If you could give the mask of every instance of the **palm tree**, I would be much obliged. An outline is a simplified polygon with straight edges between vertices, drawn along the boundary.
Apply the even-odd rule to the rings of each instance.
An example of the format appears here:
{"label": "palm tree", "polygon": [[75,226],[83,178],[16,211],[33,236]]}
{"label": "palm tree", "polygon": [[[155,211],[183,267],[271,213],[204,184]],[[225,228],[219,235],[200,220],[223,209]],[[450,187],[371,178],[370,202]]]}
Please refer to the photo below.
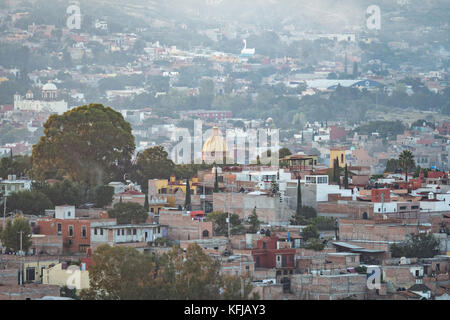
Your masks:
{"label": "palm tree", "polygon": [[405,173],[405,180],[408,181],[408,171],[409,169],[413,169],[415,167],[415,163],[413,154],[408,150],[403,150],[398,159],[398,162],[400,167]]}

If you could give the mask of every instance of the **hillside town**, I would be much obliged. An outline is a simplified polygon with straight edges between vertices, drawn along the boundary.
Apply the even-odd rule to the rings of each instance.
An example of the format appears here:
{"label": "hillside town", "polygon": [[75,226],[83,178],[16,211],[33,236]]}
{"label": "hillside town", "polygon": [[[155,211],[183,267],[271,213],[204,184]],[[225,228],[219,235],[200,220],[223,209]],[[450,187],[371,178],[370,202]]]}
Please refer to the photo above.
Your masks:
{"label": "hillside town", "polygon": [[[439,6],[396,4],[386,28],[374,32],[362,24],[333,31],[320,25],[308,28],[287,20],[276,26],[220,19],[216,24],[204,21],[180,4],[178,20],[166,17],[164,4],[144,5],[137,0],[102,15],[100,3],[85,1],[4,1],[0,6],[0,262],[0,300],[204,299],[315,300],[450,300],[450,104],[448,22],[439,15]],[[68,6],[82,11],[82,27],[70,27]],[[433,22],[402,25],[426,10],[437,17]],[[251,135],[256,132],[272,137],[270,143],[252,142]],[[229,133],[237,133],[245,140],[239,145]],[[180,150],[180,137],[189,144]],[[115,267],[123,274],[107,273]]]}

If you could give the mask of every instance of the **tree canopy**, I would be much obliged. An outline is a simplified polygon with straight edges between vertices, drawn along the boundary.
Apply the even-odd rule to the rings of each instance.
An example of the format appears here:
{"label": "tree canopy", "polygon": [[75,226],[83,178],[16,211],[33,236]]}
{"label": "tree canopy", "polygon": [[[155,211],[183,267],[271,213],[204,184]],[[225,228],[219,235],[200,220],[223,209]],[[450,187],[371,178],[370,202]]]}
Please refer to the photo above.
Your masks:
{"label": "tree canopy", "polygon": [[143,152],[139,154],[137,158],[136,169],[136,179],[143,189],[145,191],[147,187],[148,179],[160,179],[169,178],[175,169],[175,165],[171,159],[169,159],[168,154],[162,146],[156,146],[147,149]]}
{"label": "tree canopy", "polygon": [[0,234],[0,238],[2,241],[3,246],[7,248],[7,250],[18,251],[20,250],[20,239],[21,235],[20,232],[22,232],[22,250],[25,252],[30,248],[32,243],[30,238],[31,234],[31,229],[28,220],[18,215],[14,220],[8,220],[4,230],[1,230]]}
{"label": "tree canopy", "polygon": [[66,176],[70,181],[82,182],[92,187],[101,185],[116,176],[123,174],[130,165],[131,157],[135,147],[134,138],[131,132],[131,125],[126,122],[121,114],[108,107],[98,104],[91,104],[78,107],[67,112],[62,115],[51,115],[44,125],[44,135],[37,144],[33,146],[32,160],[34,173],[38,179],[42,180],[60,174]]}
{"label": "tree canopy", "polygon": [[[250,293],[253,288],[250,277],[241,278],[236,276],[223,276],[220,272],[221,265],[219,260],[215,260],[205,253],[201,247],[196,244],[191,244],[184,253],[179,247],[175,247],[167,254],[148,255],[140,253],[135,248],[125,247],[112,247],[105,245],[98,248],[93,255],[93,264],[90,268],[90,288],[82,290],[80,294],[82,299],[113,300],[197,300],[240,299],[258,298]],[[243,281],[244,296],[241,296],[241,285]]]}
{"label": "tree canopy", "polygon": [[119,202],[114,205],[113,209],[108,210],[108,216],[111,218],[116,218],[118,224],[144,223],[148,219],[148,214],[144,207],[137,203],[129,202]]}

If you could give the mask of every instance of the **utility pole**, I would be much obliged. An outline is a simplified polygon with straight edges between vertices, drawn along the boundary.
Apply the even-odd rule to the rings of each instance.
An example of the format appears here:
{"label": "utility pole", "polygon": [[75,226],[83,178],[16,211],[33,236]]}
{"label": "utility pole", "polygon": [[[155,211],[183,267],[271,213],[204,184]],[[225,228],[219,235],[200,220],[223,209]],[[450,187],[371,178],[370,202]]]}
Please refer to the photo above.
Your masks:
{"label": "utility pole", "polygon": [[[21,256],[21,264],[19,274],[19,284],[22,285],[23,283],[23,260]],[[21,234],[20,235],[20,253],[22,256],[22,237],[23,231],[21,231],[17,233]]]}
{"label": "utility pole", "polygon": [[227,216],[228,230],[228,238],[230,238],[230,213],[228,212],[227,214],[228,218]]}
{"label": "utility pole", "polygon": [[3,216],[3,230],[5,230],[6,222],[6,204],[7,198],[5,193],[4,200]]}

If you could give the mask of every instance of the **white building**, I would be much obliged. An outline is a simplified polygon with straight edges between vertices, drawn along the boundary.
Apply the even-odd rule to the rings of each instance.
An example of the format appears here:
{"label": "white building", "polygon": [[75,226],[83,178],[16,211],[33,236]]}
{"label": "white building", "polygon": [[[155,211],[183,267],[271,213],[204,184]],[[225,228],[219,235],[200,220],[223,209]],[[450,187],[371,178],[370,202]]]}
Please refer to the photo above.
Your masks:
{"label": "white building", "polygon": [[142,243],[152,242],[158,238],[162,237],[162,227],[158,224],[135,224],[117,225],[115,221],[100,221],[100,222],[91,222],[91,245],[95,247],[103,244],[107,244],[113,246],[117,244],[133,243],[144,242]]}
{"label": "white building", "polygon": [[8,196],[12,193],[31,189],[31,180],[18,179],[17,180],[15,175],[9,175],[7,179],[8,180],[1,180],[0,178],[0,193],[4,194],[4,195]]}
{"label": "white building", "polygon": [[24,98],[18,94],[14,95],[14,109],[17,110],[27,111],[46,112],[62,114],[68,110],[68,105],[66,101],[62,100],[58,100],[58,90],[55,84],[49,82],[42,87],[41,96],[41,100],[35,100],[32,92],[28,91]]}

